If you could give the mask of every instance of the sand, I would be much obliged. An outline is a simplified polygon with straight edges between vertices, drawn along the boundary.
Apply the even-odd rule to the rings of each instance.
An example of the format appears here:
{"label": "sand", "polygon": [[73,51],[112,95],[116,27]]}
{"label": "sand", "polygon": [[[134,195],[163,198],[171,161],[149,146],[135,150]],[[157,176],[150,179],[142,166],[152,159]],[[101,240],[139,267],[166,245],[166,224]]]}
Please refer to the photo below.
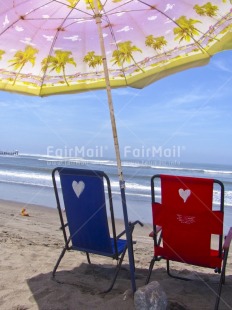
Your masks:
{"label": "sand", "polygon": [[[85,254],[74,251],[66,253],[57,272],[57,278],[62,284],[51,279],[51,273],[63,246],[63,238],[62,233],[59,229],[60,224],[57,211],[55,209],[31,205],[25,205],[13,202],[0,201],[1,218],[0,223],[1,260],[0,271],[0,310],[13,310],[40,309],[44,310],[109,309],[134,309],[134,303],[131,291],[130,275],[127,255],[113,290],[107,294],[101,293],[108,286],[115,262],[110,259],[95,255],[91,255],[92,264],[88,265]],[[191,277],[193,281],[184,281],[171,278],[166,274],[165,261],[157,262],[150,281],[158,281],[167,295],[170,309],[190,309],[194,310],[201,309],[213,309],[219,276],[209,269],[190,266],[176,263],[171,263],[180,275]],[[136,284],[139,288],[144,285],[150,260],[153,254],[153,240],[147,236],[151,230],[151,225],[146,225],[142,228],[136,227],[134,234],[134,238],[137,242],[134,249],[136,268]],[[228,259],[226,284],[223,288],[220,309],[232,309],[232,249]],[[28,218],[19,214],[24,206],[29,214]],[[117,223],[118,232],[122,230],[123,224],[119,219]]]}

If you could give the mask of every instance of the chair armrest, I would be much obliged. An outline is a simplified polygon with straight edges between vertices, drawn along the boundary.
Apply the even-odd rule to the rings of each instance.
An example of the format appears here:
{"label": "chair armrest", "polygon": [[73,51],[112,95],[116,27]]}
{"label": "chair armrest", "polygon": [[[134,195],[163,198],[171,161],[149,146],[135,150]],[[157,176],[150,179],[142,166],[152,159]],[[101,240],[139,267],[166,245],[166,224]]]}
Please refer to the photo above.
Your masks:
{"label": "chair armrest", "polygon": [[116,236],[116,238],[117,240],[121,238],[121,236],[122,236],[127,232],[125,230],[123,231],[119,234]]}
{"label": "chair armrest", "polygon": [[229,249],[232,238],[232,227],[230,227],[229,231],[226,237],[225,238],[224,244],[223,245],[223,249],[227,250]]}
{"label": "chair armrest", "polygon": [[157,235],[162,229],[162,227],[157,225],[156,228],[156,232],[152,231],[149,235],[149,237],[155,238],[154,237],[155,232]]}
{"label": "chair armrest", "polygon": [[141,221],[137,220],[135,221],[131,223],[132,222],[128,223],[132,226],[136,226],[134,225],[139,224],[142,228],[144,225]]}
{"label": "chair armrest", "polygon": [[[129,224],[130,228],[132,228],[132,232],[133,234],[134,227],[136,224],[140,224],[138,225],[143,226],[145,225],[141,222],[137,220],[137,221],[131,223],[130,221]],[[120,237],[126,233],[126,230],[122,231],[119,235],[117,235],[116,239],[118,240]]]}
{"label": "chair armrest", "polygon": [[[65,225],[64,223],[64,228],[68,226],[68,223],[66,223]],[[63,229],[61,225],[59,228],[61,231]]]}
{"label": "chair armrest", "polygon": [[154,237],[154,231],[151,231],[149,235],[149,237],[155,238]]}

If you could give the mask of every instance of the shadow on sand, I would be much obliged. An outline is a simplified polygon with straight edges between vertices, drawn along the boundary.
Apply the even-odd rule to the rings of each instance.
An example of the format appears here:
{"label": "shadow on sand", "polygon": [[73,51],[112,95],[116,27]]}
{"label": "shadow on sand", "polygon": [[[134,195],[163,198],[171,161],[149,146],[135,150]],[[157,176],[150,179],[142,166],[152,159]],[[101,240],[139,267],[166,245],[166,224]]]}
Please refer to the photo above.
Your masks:
{"label": "shadow on sand", "polygon": [[[65,270],[57,271],[55,281],[52,277],[52,273],[43,274],[39,274],[34,277],[27,280],[28,285],[32,293],[32,297],[38,305],[38,309],[43,310],[63,310],[92,309],[110,309],[111,306],[114,309],[126,310],[134,309],[133,297],[130,288],[130,280],[129,265],[124,265],[120,271],[114,287],[111,292],[106,294],[102,293],[109,285],[114,272],[112,265],[100,265],[83,263],[71,270]],[[186,269],[178,271],[181,276],[190,276],[193,281],[186,281],[170,278],[167,274],[165,268],[157,268],[153,272],[151,281],[157,280],[160,283],[166,294],[169,302],[168,309],[175,310],[180,310],[213,309],[215,300],[215,291],[217,291],[218,279],[218,275],[202,273],[190,273]],[[231,309],[232,299],[231,294],[232,280],[232,276],[228,275],[226,280],[226,284],[223,288],[222,295],[222,300],[220,304],[220,309]],[[147,270],[143,269],[136,269],[136,278],[137,288],[143,286],[147,275]]]}

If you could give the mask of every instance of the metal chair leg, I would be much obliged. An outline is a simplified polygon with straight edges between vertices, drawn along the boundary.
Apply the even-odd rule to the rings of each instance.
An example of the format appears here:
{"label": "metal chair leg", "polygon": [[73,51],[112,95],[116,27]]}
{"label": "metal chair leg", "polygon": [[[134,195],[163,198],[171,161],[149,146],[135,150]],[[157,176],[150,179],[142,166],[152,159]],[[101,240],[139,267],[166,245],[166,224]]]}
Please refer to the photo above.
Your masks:
{"label": "metal chair leg", "polygon": [[157,258],[153,257],[150,263],[148,276],[147,277],[145,283],[145,284],[149,284],[148,283],[150,279],[151,274],[154,266],[154,264],[156,260],[156,259]]}
{"label": "metal chair leg", "polygon": [[56,277],[55,276],[56,271],[64,255],[67,250],[67,247],[64,247],[60,255],[54,268],[52,274],[52,278]]}
{"label": "metal chair leg", "polygon": [[90,257],[88,252],[86,252],[87,260],[90,265],[91,263]]}
{"label": "metal chair leg", "polygon": [[225,276],[226,266],[228,255],[229,249],[227,249],[226,251],[225,249],[223,263],[220,279],[218,290],[217,296],[216,299],[215,306],[214,310],[218,310],[219,304],[221,297],[221,295],[222,285],[225,284]]}
{"label": "metal chair leg", "polygon": [[103,291],[103,293],[107,293],[112,290],[112,289],[114,285],[119,272],[121,268],[122,263],[127,249],[127,246],[121,255],[119,262],[116,268],[114,276],[112,281],[111,284],[107,290]]}

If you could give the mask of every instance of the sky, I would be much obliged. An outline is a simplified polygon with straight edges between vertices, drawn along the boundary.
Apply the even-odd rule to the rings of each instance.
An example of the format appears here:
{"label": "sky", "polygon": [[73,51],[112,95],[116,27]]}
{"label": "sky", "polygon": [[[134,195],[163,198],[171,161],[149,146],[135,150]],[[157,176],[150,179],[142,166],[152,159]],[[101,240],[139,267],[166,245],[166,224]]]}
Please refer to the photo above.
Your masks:
{"label": "sky", "polygon": [[[213,56],[210,62],[207,66],[186,70],[160,80],[141,90],[129,88],[121,88],[112,91],[121,156],[123,160],[164,161],[170,161],[204,163],[231,164],[232,152],[232,51],[226,51]],[[106,92],[104,90],[77,94],[53,96],[42,98],[9,93],[0,91],[0,150],[9,152],[18,150],[19,154],[42,154],[52,156],[64,156],[94,158],[115,158],[113,141]]]}

